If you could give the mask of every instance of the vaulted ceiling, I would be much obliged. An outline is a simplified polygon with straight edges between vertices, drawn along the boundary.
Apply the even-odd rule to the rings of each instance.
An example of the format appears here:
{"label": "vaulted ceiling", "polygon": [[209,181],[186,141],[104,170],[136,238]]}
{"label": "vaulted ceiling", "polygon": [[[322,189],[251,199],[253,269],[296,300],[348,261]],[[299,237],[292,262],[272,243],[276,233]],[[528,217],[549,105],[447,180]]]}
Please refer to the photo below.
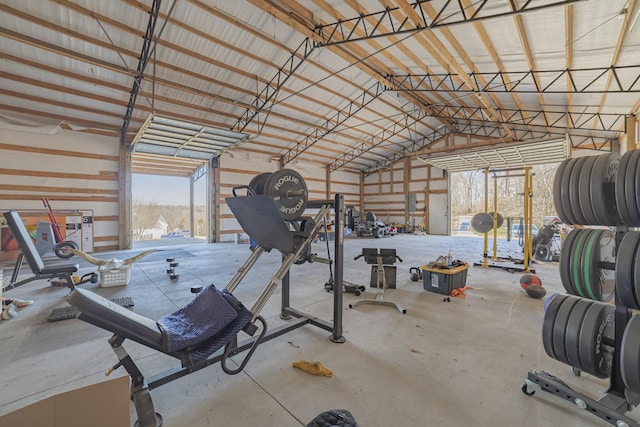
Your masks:
{"label": "vaulted ceiling", "polygon": [[410,2],[405,0],[155,0],[0,0],[0,125],[47,122],[80,131],[118,136],[124,145],[130,144],[152,114],[212,129],[217,128],[244,136],[237,147],[282,160],[284,165],[296,159],[319,164],[333,171],[341,168],[370,173],[429,146],[450,134],[477,135],[498,142],[534,142],[569,137],[572,146],[607,150],[624,129],[626,115],[637,115],[640,104],[640,7],[635,0],[585,1],[523,0],[441,0]]}

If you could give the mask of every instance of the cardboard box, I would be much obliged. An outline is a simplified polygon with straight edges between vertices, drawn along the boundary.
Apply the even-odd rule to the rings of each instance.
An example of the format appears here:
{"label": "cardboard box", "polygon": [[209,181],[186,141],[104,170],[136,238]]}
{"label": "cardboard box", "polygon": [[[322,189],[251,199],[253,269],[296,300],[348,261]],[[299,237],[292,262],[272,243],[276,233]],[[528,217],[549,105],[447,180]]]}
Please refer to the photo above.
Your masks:
{"label": "cardboard box", "polygon": [[448,269],[434,268],[430,268],[426,266],[421,266],[423,281],[423,286],[425,290],[445,295],[450,295],[453,290],[466,286],[466,281],[468,266],[464,265]]}
{"label": "cardboard box", "polygon": [[0,417],[0,425],[14,427],[111,427],[130,427],[129,376],[122,376],[117,378],[49,397],[25,407]]}

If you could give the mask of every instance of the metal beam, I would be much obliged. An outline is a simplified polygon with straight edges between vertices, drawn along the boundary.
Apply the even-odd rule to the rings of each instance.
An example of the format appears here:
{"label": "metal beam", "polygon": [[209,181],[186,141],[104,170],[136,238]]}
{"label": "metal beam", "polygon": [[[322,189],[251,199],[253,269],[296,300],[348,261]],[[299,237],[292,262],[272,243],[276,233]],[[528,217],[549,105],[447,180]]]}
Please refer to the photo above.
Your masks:
{"label": "metal beam", "polygon": [[352,117],[382,94],[386,90],[385,86],[378,82],[376,83],[328,119],[310,134],[306,136],[300,141],[296,142],[296,145],[283,155],[283,164],[285,165],[292,161],[314,144],[327,135],[334,131],[348,119]]}
{"label": "metal beam", "polygon": [[149,19],[143,43],[142,51],[139,58],[136,74],[133,86],[130,92],[130,97],[121,130],[121,143],[123,146],[126,142],[126,136],[137,98],[141,83],[144,77],[144,71],[148,63],[152,51],[151,47],[154,35],[161,2],[161,0],[154,0],[154,1],[149,12]]}
{"label": "metal beam", "polygon": [[[407,34],[437,28],[501,17],[517,15],[570,4],[584,0],[573,0],[553,1],[546,4],[534,6],[531,1],[526,1],[522,6],[515,6],[513,10],[506,12],[493,12],[484,8],[488,0],[482,0],[472,13],[468,13],[460,1],[446,1],[439,9],[436,15],[432,20],[423,8],[422,3],[428,4],[430,0],[419,0],[410,5],[422,19],[421,25],[414,25],[408,17],[402,20],[394,19],[393,14],[400,7],[388,8],[382,11],[366,14],[329,24],[315,26],[314,31],[320,38],[319,46],[328,46],[380,37],[386,37],[392,35]],[[374,25],[370,24],[371,19],[375,20]]]}
{"label": "metal beam", "polygon": [[[287,61],[282,65],[271,79],[262,89],[251,103],[251,107],[246,109],[233,125],[232,130],[241,132],[262,112],[267,110],[267,117],[270,109],[274,104],[276,96],[287,81],[309,56],[316,46],[315,42],[308,38],[306,38],[291,55]],[[266,121],[266,116],[259,127],[259,134]]]}
{"label": "metal beam", "polygon": [[[453,92],[476,93],[480,92],[521,93],[636,93],[640,92],[640,65],[564,69],[552,70],[504,71],[479,73],[473,72],[465,75],[476,83],[478,90],[471,89],[459,80],[460,75],[455,73],[391,75],[386,78],[394,83],[394,91],[429,92]],[[610,74],[615,84],[607,85]]]}

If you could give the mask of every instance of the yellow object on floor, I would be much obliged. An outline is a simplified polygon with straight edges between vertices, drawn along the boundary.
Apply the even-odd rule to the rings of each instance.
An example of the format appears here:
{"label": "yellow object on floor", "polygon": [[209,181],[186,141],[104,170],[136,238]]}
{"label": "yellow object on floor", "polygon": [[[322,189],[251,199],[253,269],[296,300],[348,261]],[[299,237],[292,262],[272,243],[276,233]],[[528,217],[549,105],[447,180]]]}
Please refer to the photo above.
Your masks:
{"label": "yellow object on floor", "polygon": [[331,377],[333,375],[332,371],[324,366],[321,362],[317,361],[310,362],[305,360],[296,361],[292,362],[292,367],[299,369],[314,375]]}

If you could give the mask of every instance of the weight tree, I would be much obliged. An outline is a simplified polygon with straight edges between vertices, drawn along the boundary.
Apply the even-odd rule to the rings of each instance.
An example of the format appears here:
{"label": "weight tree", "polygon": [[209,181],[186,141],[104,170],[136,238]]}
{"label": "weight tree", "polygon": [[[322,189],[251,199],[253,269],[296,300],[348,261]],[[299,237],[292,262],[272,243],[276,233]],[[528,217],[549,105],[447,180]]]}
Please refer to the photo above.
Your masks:
{"label": "weight tree", "polygon": [[[576,375],[586,372],[599,378],[609,378],[609,386],[605,394],[596,399],[575,390],[562,380],[544,371],[530,370],[520,389],[530,397],[539,389],[572,402],[578,407],[618,427],[640,427],[639,423],[625,414],[640,403],[640,315],[632,316],[632,309],[640,310],[640,231],[630,231],[630,227],[640,227],[640,150],[631,150],[621,157],[616,153],[566,160],[559,165],[554,181],[554,204],[561,220],[567,224],[615,226],[615,234],[607,229],[575,229],[570,232],[562,249],[559,267],[562,284],[569,295],[556,295],[549,303],[544,316],[542,335],[544,349],[549,356],[570,366]],[[614,297],[615,305],[606,304]]]}

